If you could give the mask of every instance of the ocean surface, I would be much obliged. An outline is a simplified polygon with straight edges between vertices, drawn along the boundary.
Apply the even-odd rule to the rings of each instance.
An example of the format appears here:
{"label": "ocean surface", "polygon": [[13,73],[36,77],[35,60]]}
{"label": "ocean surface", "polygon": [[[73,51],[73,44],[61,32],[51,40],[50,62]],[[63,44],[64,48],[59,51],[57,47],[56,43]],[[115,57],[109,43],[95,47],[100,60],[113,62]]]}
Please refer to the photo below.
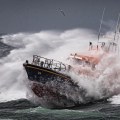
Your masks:
{"label": "ocean surface", "polygon": [[5,120],[41,120],[119,120],[120,118],[120,106],[118,105],[112,105],[107,102],[102,102],[91,104],[82,105],[82,106],[74,108],[75,109],[49,109],[43,108],[39,106],[33,104],[26,99],[20,99],[18,100],[11,101],[7,102],[4,102],[0,103],[0,119]]}
{"label": "ocean surface", "polygon": [[[120,105],[118,104],[110,104],[112,103],[108,100],[97,102],[87,104],[83,105],[70,109],[50,109],[44,108],[35,104],[34,104],[25,98],[20,97],[15,98],[17,99],[12,100],[12,95],[10,99],[10,97],[7,98],[7,100],[1,100],[0,103],[0,120],[120,120]],[[15,49],[15,46],[13,47],[4,43],[1,40],[0,45],[0,59],[2,59],[7,56],[9,56],[11,50]],[[8,96],[12,93],[8,91],[12,89],[10,88],[13,87],[10,82],[9,86],[10,85],[11,86],[7,87],[5,93],[0,91],[0,94],[4,94],[9,93],[5,96],[7,97],[8,94]],[[19,93],[18,94],[15,86],[13,90],[19,97]],[[3,83],[0,87],[2,88],[4,85]],[[4,77],[1,77],[1,83],[3,78]],[[0,96],[0,99],[2,99],[2,96]],[[6,81],[6,85],[8,82],[9,81]],[[11,78],[10,76],[10,79],[13,79],[13,77]],[[10,74],[6,74],[6,76],[8,75]],[[20,48],[19,44],[17,47],[19,46]]]}

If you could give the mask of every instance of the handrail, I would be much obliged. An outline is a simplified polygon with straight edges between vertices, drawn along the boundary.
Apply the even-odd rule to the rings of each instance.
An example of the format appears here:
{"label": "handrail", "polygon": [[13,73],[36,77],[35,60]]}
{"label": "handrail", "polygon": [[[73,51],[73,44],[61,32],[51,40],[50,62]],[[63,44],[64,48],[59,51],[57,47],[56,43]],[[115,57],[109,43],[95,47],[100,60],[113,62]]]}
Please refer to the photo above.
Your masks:
{"label": "handrail", "polygon": [[50,69],[57,71],[66,70],[66,65],[59,61],[53,60],[55,59],[50,59],[36,55],[33,55],[33,59],[32,64],[42,67]]}

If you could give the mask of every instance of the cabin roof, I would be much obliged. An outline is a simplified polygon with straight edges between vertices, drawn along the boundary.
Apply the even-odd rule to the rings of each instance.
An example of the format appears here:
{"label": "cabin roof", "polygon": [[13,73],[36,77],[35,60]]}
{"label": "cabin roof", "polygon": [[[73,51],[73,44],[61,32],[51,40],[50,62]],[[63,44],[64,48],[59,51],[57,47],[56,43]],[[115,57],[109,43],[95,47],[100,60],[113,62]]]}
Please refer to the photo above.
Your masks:
{"label": "cabin roof", "polygon": [[75,53],[76,54],[72,54],[71,53],[70,58],[81,60],[83,60],[91,63],[98,64],[99,60],[100,62],[101,54],[94,54],[86,53],[88,54]]}

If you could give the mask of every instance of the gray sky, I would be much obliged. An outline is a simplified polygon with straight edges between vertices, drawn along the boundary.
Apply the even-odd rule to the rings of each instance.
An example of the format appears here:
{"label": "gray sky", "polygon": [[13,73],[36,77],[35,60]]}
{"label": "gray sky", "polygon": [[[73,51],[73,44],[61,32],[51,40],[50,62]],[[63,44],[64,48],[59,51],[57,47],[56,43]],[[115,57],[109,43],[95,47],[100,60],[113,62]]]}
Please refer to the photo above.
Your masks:
{"label": "gray sky", "polygon": [[[0,0],[0,33],[7,33],[28,32],[37,32],[41,30],[55,30],[53,29],[61,30],[77,28],[86,28],[93,29],[98,31],[100,20],[102,13],[103,8],[105,7],[106,9],[104,20],[106,23],[112,21],[116,21],[118,14],[120,11],[120,0]],[[65,15],[64,17],[58,10],[60,8],[64,11]]]}

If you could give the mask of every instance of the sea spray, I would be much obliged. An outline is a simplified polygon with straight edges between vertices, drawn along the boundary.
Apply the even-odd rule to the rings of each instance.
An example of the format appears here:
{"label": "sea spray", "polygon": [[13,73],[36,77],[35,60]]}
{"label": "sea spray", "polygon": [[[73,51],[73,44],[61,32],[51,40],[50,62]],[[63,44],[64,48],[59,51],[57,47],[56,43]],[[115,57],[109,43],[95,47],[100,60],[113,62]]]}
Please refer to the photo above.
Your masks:
{"label": "sea spray", "polygon": [[[94,97],[95,99],[99,99],[111,97],[111,96],[120,94],[120,75],[119,70],[120,72],[119,58],[118,56],[111,54],[109,54],[104,57],[103,58],[96,67],[96,70],[94,70],[94,75],[93,73],[91,77],[90,69],[89,72],[90,74],[82,74],[78,75],[73,73],[71,74],[70,74],[73,80],[77,82],[79,86],[80,86],[86,90],[87,91],[85,96],[88,97]],[[87,69],[86,67],[85,69]]]}
{"label": "sea spray", "polygon": [[[0,78],[1,82],[0,83],[0,90],[2,94],[0,94],[0,98],[7,100],[15,99],[25,97],[26,91],[25,81],[27,81],[27,76],[24,69],[22,65],[25,61],[27,59],[32,62],[32,55],[36,54],[55,59],[63,62],[68,63],[66,59],[69,55],[70,53],[87,51],[88,49],[89,41],[95,42],[97,37],[96,36],[93,31],[88,30],[84,29],[72,29],[74,30],[60,31],[42,31],[38,33],[20,33],[11,35],[7,35],[3,37],[2,41],[7,44],[15,47],[15,49],[11,51],[9,55],[1,59],[0,60],[0,68],[1,66],[0,73]],[[117,57],[110,57],[110,58],[106,56],[98,65],[96,68],[98,69],[94,71],[94,77],[89,77],[89,75],[85,76],[86,75],[74,75],[74,73],[69,73],[72,78],[74,82],[78,84],[81,89],[79,90],[78,88],[73,88],[66,84],[62,86],[59,86],[61,91],[59,92],[62,94],[66,95],[66,96],[74,101],[78,101],[83,102],[85,101],[85,96],[86,98],[90,97],[94,97],[96,99],[113,95],[117,93],[118,95],[119,93],[119,86],[120,88],[119,80],[119,76],[117,72],[118,77],[116,78],[114,80],[114,76],[116,77],[116,72],[120,71],[119,70],[119,59],[116,63],[115,58]],[[84,96],[84,99],[82,94],[82,97],[80,90],[82,89],[86,90],[85,91]],[[10,95],[12,95],[12,90],[14,94],[15,93],[12,97],[5,97]],[[52,83],[52,85],[54,88],[56,84]],[[19,92],[23,93],[18,97]],[[112,59],[112,62],[107,62]],[[111,86],[110,86],[111,81],[113,81]],[[113,71],[110,70],[112,69]]]}

